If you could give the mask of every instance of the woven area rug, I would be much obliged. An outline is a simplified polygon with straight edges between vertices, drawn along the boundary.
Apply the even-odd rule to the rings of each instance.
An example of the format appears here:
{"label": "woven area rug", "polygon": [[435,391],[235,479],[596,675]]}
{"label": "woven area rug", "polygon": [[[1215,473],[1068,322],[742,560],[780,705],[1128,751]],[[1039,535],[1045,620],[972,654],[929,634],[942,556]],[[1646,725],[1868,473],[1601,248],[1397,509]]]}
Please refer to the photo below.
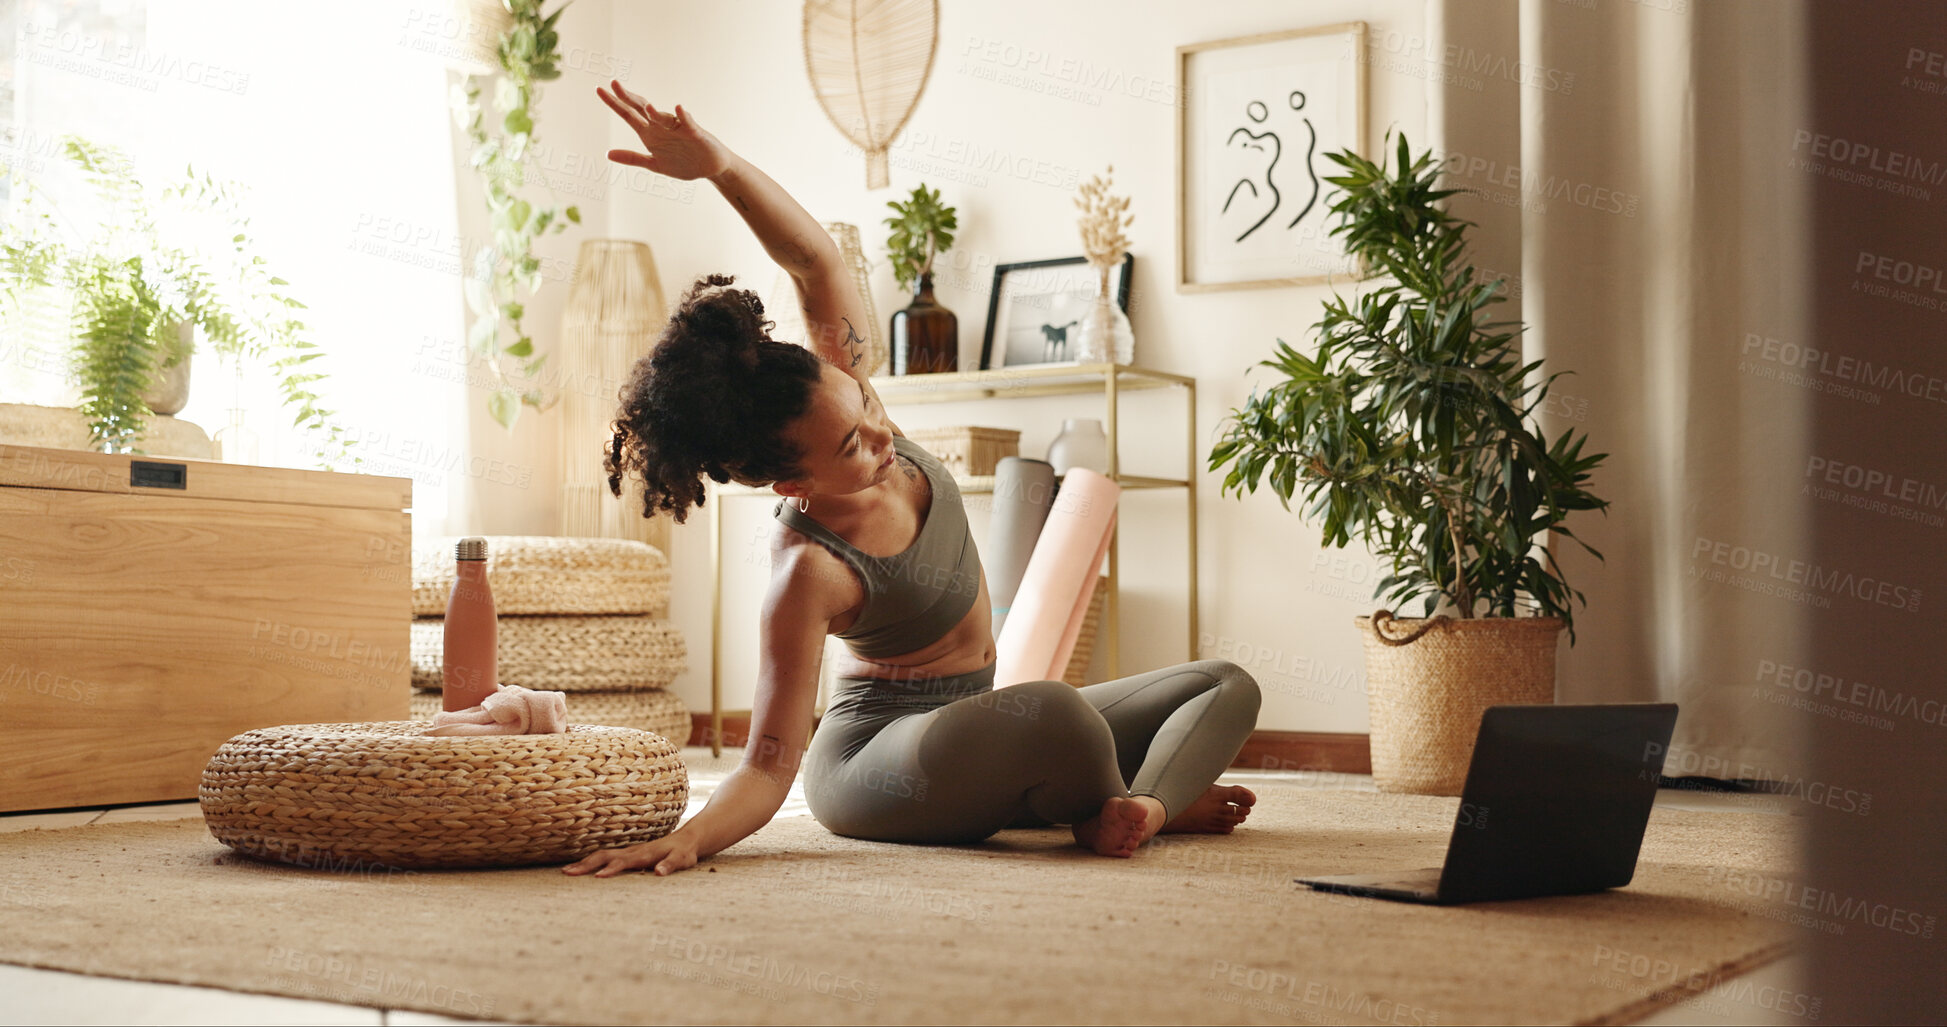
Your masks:
{"label": "woven area rug", "polygon": [[1075,847],[1064,828],[1004,831],[979,846],[927,847],[857,841],[830,834],[808,816],[784,817],[697,867],[668,877],[571,878],[552,868],[409,873],[369,867],[302,869],[251,861],[214,842],[197,818],[0,834],[0,962],[479,1018],[546,1023],[1454,1023],[1629,1022],[1672,1002],[1724,987],[1737,974],[1784,954],[1791,941],[1784,911],[1755,904],[1739,882],[1795,876],[1791,817],[1739,812],[1656,811],[1632,885],[1600,895],[1440,908],[1323,895],[1289,882],[1295,875],[1419,868],[1440,863],[1458,800],[1316,789],[1270,779],[1248,783],[1260,797],[1249,823],[1232,836],[1161,836],[1131,860],[1100,859]]}

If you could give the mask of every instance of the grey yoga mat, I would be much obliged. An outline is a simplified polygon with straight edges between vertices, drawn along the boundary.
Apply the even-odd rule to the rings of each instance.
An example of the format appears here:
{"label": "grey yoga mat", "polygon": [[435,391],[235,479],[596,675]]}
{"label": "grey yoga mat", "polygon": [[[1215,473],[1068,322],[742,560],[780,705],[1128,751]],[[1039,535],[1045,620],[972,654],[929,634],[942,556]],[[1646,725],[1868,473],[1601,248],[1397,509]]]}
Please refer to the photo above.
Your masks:
{"label": "grey yoga mat", "polygon": [[993,635],[998,638],[1028,565],[1032,551],[1049,514],[1056,489],[1056,480],[1052,464],[1042,460],[1011,456],[1000,459],[996,469],[987,564]]}

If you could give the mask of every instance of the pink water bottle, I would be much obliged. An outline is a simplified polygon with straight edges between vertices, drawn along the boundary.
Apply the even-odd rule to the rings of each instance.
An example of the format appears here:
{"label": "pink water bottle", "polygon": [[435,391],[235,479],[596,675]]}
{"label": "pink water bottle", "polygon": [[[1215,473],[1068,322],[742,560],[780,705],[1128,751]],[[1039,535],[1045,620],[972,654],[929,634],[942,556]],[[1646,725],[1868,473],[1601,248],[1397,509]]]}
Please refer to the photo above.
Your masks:
{"label": "pink water bottle", "polygon": [[497,689],[497,620],[486,571],[487,541],[483,536],[460,539],[456,547],[457,571],[444,622],[442,704],[444,711],[457,711],[480,705]]}

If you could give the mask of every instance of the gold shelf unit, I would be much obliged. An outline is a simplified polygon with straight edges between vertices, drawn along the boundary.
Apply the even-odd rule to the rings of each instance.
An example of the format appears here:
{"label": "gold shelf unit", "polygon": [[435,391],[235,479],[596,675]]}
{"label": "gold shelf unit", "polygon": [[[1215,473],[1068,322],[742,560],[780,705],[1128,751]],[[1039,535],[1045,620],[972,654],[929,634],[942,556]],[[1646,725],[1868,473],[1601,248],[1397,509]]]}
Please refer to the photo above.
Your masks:
{"label": "gold shelf unit", "polygon": [[[1126,489],[1181,488],[1185,493],[1188,620],[1186,660],[1195,660],[1198,632],[1197,511],[1196,491],[1195,378],[1124,364],[1102,363],[1067,363],[976,371],[872,377],[872,386],[889,409],[893,406],[1096,393],[1104,396],[1110,478]],[[1120,473],[1118,400],[1121,393],[1160,388],[1185,389],[1185,477],[1167,478]],[[721,755],[722,581],[722,508],[719,500],[706,503],[709,511],[712,588],[711,748],[714,755]],[[1119,614],[1118,591],[1120,518],[1118,514],[1108,553],[1108,588],[1103,619],[1108,679],[1119,677]],[[743,496],[777,497],[772,490],[704,480],[711,500]],[[996,479],[991,476],[955,476],[961,493],[992,493]]]}

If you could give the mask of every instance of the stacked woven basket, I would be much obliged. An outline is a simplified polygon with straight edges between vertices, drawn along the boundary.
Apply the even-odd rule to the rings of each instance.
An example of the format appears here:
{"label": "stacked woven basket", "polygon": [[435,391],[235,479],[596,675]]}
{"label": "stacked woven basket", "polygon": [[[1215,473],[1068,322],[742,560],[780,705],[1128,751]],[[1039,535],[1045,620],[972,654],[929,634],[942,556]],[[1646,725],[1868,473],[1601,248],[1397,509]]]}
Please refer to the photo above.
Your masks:
{"label": "stacked woven basket", "polygon": [[[488,536],[487,577],[498,617],[498,683],[567,693],[569,722],[635,728],[662,735],[678,746],[686,745],[691,731],[691,711],[666,687],[686,669],[687,651],[684,637],[667,619],[671,580],[666,555],[647,543],[627,539],[536,536]],[[414,692],[410,708],[415,719],[429,719],[442,708],[443,617],[454,582],[456,537],[434,539],[414,547],[412,653]]]}

